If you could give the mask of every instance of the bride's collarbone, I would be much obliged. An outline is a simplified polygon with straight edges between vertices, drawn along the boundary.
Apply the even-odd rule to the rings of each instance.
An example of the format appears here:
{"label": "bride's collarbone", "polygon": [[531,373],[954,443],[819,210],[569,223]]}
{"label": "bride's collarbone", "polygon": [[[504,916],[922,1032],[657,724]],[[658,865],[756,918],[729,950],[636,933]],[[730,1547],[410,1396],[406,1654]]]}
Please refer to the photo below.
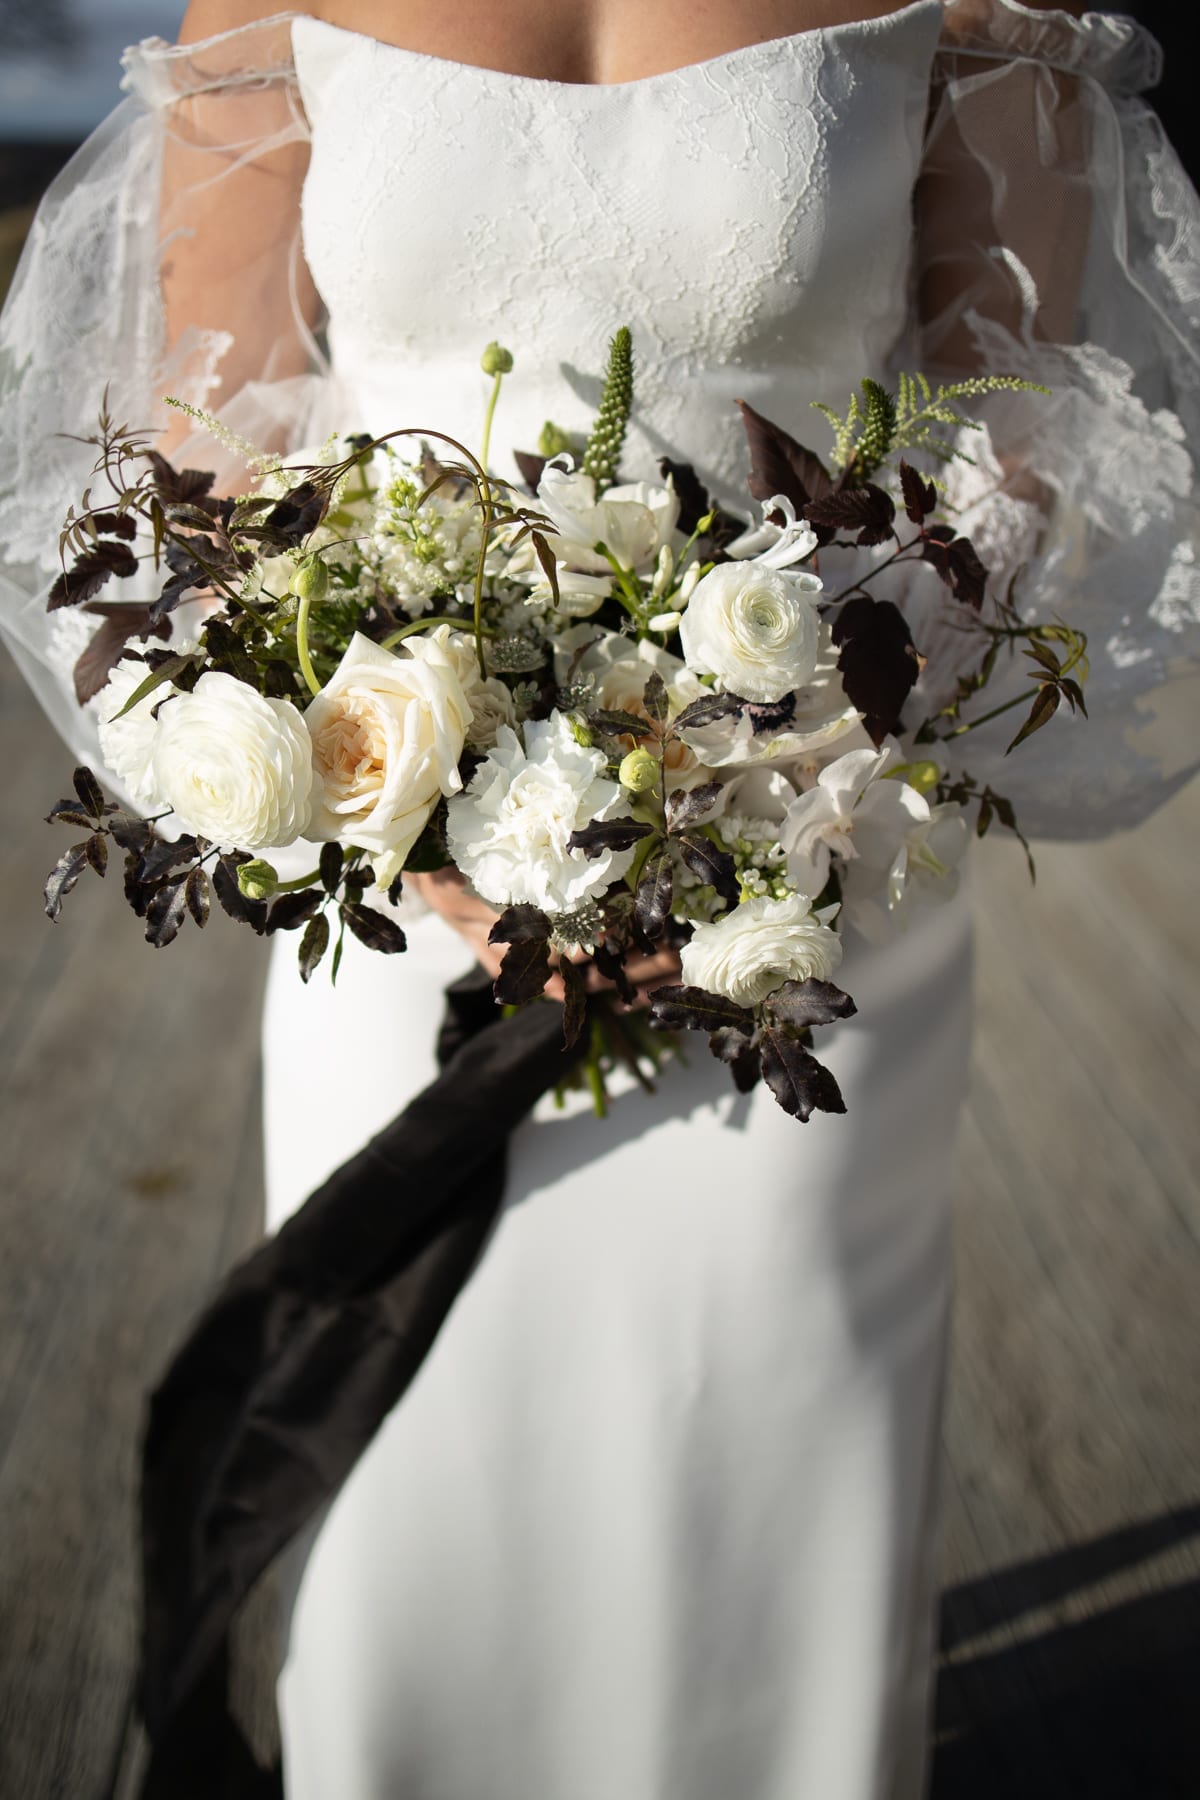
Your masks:
{"label": "bride's collarbone", "polygon": [[[301,0],[288,9],[381,41],[439,58],[556,83],[620,84],[658,75],[683,65],[720,57],[749,44],[886,15],[900,9],[894,0],[743,0],[713,0],[698,16],[690,0],[660,0],[651,8],[641,0],[591,0],[565,11],[553,0],[511,0],[501,9],[490,0],[462,0],[452,9],[437,0]],[[272,16],[281,9],[275,0],[190,0],[179,41],[193,41]]]}

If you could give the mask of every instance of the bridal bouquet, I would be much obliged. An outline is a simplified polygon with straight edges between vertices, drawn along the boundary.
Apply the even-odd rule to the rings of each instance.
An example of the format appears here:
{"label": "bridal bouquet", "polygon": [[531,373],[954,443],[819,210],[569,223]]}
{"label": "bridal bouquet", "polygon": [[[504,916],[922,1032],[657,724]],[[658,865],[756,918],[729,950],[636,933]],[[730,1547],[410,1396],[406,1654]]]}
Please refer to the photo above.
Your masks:
{"label": "bridal bouquet", "polygon": [[[941,488],[903,454],[939,462],[960,454],[961,400],[1016,380],[987,379],[939,389],[905,376],[895,396],[868,379],[840,418],[828,467],[781,427],[741,405],[757,522],[726,511],[687,464],[660,457],[656,479],[617,478],[634,385],[629,331],[613,336],[601,406],[585,442],[546,424],[536,454],[516,454],[524,490],[488,472],[488,437],[510,354],[493,343],[482,358],[493,384],[479,456],[433,428],[347,438],[287,464],[236,445],[254,473],[248,493],[216,497],[211,474],[171,466],[142,435],[103,417],[96,442],[107,494],[68,515],[51,605],[99,618],[74,669],[77,697],[97,713],[101,754],[134,810],[111,803],[88,768],[50,815],[87,833],[60,859],[45,887],[50,918],[87,868],[104,875],[112,846],[124,856],[124,894],[156,947],[208,917],[211,899],[261,935],[295,930],[305,981],[328,956],[335,977],[346,931],[383,954],[406,948],[395,910],[406,872],[453,867],[499,915],[491,939],[507,948],[494,996],[505,1007],[534,1002],[558,973],[568,1045],[588,1027],[588,1077],[602,1106],[604,1072],[622,1057],[648,1082],[665,1033],[700,1029],[743,1091],[762,1079],[789,1114],[845,1110],[834,1078],[813,1054],[813,1030],[856,1010],[835,982],[846,924],[876,942],[952,891],[970,831],[1017,824],[1005,797],[974,781],[953,756],[964,733],[1023,699],[1032,703],[1012,745],[1044,725],[1062,701],[1083,709],[1084,639],[1063,625],[1023,622],[1011,598],[992,599],[979,555],[946,516]],[[582,950],[620,998],[632,999],[625,961],[666,945],[678,949],[683,981],[653,991],[649,1014],[588,1006]],[[1004,651],[1023,645],[1034,686],[981,715],[973,706]],[[905,596],[916,564],[944,598],[915,642]],[[102,588],[148,567],[166,572],[145,604],[99,602]],[[285,879],[284,852],[311,866]]]}

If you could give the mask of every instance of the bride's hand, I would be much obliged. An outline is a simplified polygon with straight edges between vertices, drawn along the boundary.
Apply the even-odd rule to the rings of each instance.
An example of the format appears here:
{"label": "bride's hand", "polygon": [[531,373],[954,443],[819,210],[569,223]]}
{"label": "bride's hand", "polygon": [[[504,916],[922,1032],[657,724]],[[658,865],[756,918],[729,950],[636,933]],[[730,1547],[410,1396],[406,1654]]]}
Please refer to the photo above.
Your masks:
{"label": "bride's hand", "polygon": [[[405,874],[405,885],[420,895],[431,908],[439,913],[468,943],[476,957],[494,980],[498,974],[507,946],[489,943],[489,933],[499,915],[483,901],[467,893],[463,878],[453,867],[434,872]],[[637,990],[633,1006],[646,1006],[651,989],[679,979],[681,970],[677,953],[665,949],[652,955],[631,957],[626,964],[626,974]],[[590,962],[585,951],[578,949],[570,953],[570,961],[588,965],[586,975],[589,991],[614,987]],[[553,976],[545,989],[549,997],[562,1001],[565,997],[560,977]]]}

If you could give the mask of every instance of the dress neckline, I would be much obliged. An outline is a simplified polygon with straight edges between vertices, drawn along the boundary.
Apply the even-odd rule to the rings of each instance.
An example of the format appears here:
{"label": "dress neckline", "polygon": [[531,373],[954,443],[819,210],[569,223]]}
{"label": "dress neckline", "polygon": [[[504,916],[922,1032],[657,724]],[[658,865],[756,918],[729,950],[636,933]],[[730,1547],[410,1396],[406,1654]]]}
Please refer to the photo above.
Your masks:
{"label": "dress neckline", "polygon": [[737,46],[718,55],[649,75],[615,83],[571,82],[495,69],[408,48],[307,14],[294,14],[292,29],[302,26],[353,39],[378,51],[460,75],[510,86],[565,93],[627,93],[664,86],[694,75],[727,67],[761,53],[776,53],[807,40],[848,35],[873,35],[921,15],[942,11],[946,0],[908,0],[908,4],[874,17],[806,28],[797,32]]}

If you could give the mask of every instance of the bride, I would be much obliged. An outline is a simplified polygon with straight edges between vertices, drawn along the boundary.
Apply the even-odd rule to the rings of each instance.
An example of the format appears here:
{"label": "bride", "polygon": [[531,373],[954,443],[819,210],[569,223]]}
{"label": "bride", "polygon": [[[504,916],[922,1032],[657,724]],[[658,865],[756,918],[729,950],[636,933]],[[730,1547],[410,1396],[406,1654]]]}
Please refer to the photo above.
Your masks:
{"label": "bride", "polygon": [[[515,352],[494,441],[532,451],[548,415],[569,432],[591,423],[606,337],[627,322],[640,360],[625,472],[653,475],[658,455],[686,458],[727,505],[742,503],[746,463],[735,398],[809,437],[813,399],[836,403],[865,370],[1002,371],[1045,381],[1053,395],[1000,397],[952,493],[994,573],[1025,566],[1032,610],[1065,615],[1092,638],[1097,720],[996,775],[1031,831],[1107,832],[1140,817],[1178,782],[1137,729],[1197,624],[1195,490],[1186,445],[1200,422],[1194,198],[1138,93],[1155,78],[1157,47],[1129,21],[991,0],[754,0],[754,4],[457,7],[332,0],[273,16],[250,0],[192,0],[178,48],[151,42],[129,53],[130,98],[48,200],[0,332],[0,442],[17,472],[0,492],[6,626],[19,659],[69,740],[95,763],[91,719],[63,695],[66,648],[45,624],[43,560],[81,469],[46,421],[85,430],[104,379],[138,418],[163,391],[189,392],[254,441],[292,448],[337,431],[427,423],[476,444],[484,405],[478,351],[496,337]],[[322,1516],[288,1552],[288,1638],[279,1694],[289,1800],[914,1800],[924,1791],[937,1573],[938,1437],[949,1296],[948,1179],[971,1027],[971,929],[966,889],[886,946],[848,937],[843,977],[860,1010],[824,1040],[850,1116],[816,1115],[802,1131],[761,1090],[739,1097],[708,1057],[666,1067],[654,1095],[619,1088],[608,1119],[544,1103],[513,1133],[503,1216],[423,1367]],[[443,989],[477,960],[494,969],[487,908],[445,877],[406,883],[409,955],[384,963],[349,941],[337,986],[300,983],[286,936],[272,960],[263,1035],[268,1224],[276,1225],[432,1077]],[[57,249],[84,245],[101,196],[107,261],[84,294]],[[665,955],[636,969],[643,992],[675,974]],[[1002,738],[980,751],[980,778],[1001,767]],[[211,444],[181,452],[211,467]]]}

